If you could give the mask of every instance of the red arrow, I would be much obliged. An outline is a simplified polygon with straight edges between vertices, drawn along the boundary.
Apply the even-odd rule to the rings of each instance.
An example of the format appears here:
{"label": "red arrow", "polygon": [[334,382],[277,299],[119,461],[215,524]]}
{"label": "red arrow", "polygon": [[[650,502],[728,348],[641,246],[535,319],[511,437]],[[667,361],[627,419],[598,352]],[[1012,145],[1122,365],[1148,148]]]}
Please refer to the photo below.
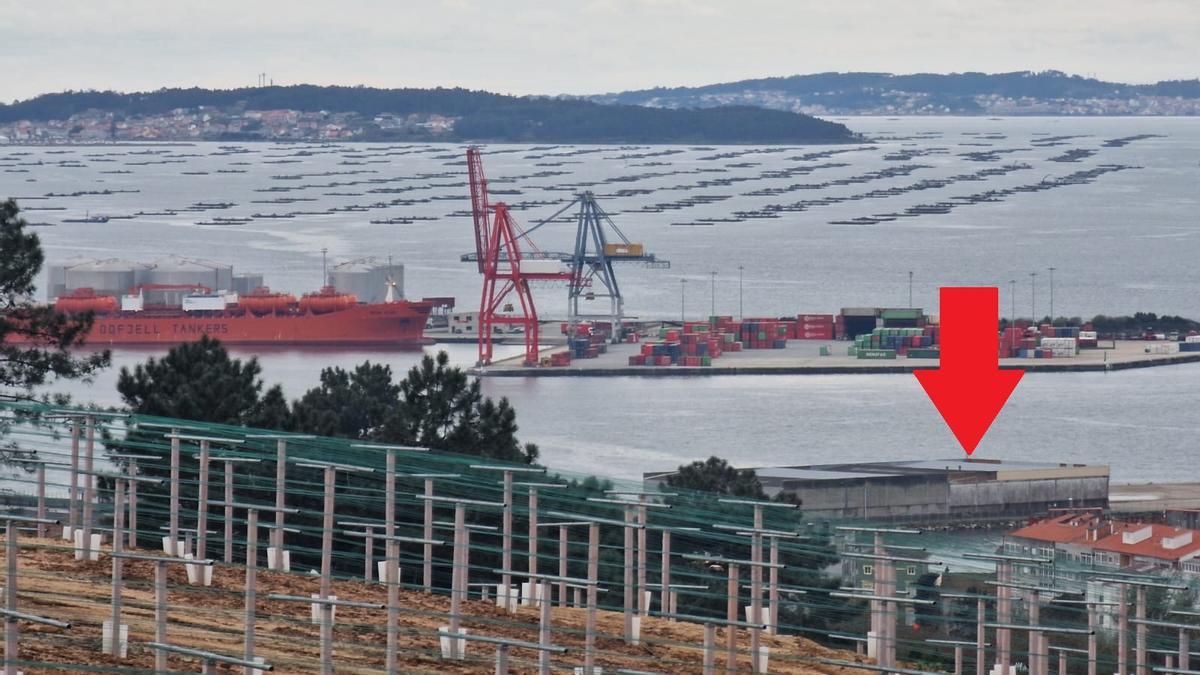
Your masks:
{"label": "red arrow", "polygon": [[952,287],[940,289],[941,332],[941,356],[939,369],[916,370],[914,374],[968,455],[972,454],[1024,374],[1024,370],[1000,370],[998,362],[998,289],[993,287]]}

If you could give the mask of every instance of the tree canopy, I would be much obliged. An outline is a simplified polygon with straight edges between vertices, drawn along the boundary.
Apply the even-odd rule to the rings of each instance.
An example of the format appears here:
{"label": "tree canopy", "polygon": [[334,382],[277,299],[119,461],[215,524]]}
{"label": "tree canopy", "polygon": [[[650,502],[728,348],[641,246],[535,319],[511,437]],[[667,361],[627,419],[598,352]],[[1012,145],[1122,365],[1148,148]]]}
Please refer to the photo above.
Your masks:
{"label": "tree canopy", "polygon": [[135,413],[389,443],[408,444],[511,462],[532,463],[538,458],[538,446],[518,442],[516,412],[505,397],[496,402],[482,395],[479,382],[459,368],[451,366],[446,352],[426,356],[397,383],[389,366],[367,361],[348,371],[337,367],[322,369],[319,384],[289,405],[279,385],[264,390],[260,365],[255,357],[244,361],[231,357],[219,340],[204,335],[199,341],[174,346],[166,355],[121,371],[117,388],[126,406]]}
{"label": "tree canopy", "polygon": [[0,203],[0,388],[20,389],[23,395],[28,395],[31,389],[58,378],[88,380],[94,373],[110,364],[110,353],[105,351],[75,356],[70,350],[83,344],[93,322],[93,315],[69,315],[56,311],[54,307],[35,304],[32,298],[36,287],[34,282],[45,261],[37,234],[25,232],[26,225],[14,200],[10,199]]}
{"label": "tree canopy", "polygon": [[244,362],[231,357],[219,341],[206,335],[198,341],[177,345],[161,358],[152,357],[132,370],[122,367],[116,387],[125,404],[135,413],[224,424],[279,428],[287,423],[286,404],[279,386],[272,387],[264,396],[260,365],[255,357]]}
{"label": "tree canopy", "polygon": [[[0,106],[0,123],[21,120],[63,120],[88,111],[100,111],[124,119],[166,114],[176,109],[195,110],[203,107],[207,113],[236,114],[249,110],[294,110],[305,112],[357,113],[369,137],[388,138],[373,122],[376,115],[436,114],[457,119],[452,133],[441,140],[492,140],[510,142],[773,143],[851,142],[857,139],[844,125],[793,112],[744,106],[699,110],[676,110],[629,105],[604,105],[580,99],[511,96],[459,88],[399,89],[333,86],[298,85],[231,89],[177,88],[150,92],[74,91],[48,94]],[[264,138],[255,134],[242,134],[247,139]]]}

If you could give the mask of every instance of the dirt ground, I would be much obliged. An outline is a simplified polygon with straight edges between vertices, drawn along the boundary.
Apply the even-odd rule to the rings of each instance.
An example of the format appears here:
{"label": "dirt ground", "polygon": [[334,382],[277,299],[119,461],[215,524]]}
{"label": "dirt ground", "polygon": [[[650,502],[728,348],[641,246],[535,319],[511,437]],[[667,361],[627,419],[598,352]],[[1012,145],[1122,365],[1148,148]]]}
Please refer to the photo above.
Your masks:
{"label": "dirt ground", "polygon": [[[22,622],[19,648],[25,674],[62,672],[76,666],[152,669],[153,652],[141,644],[154,639],[153,563],[125,560],[122,621],[130,626],[129,658],[122,660],[100,654],[101,626],[111,613],[111,559],[103,553],[99,562],[76,562],[60,541],[22,538],[18,578],[18,611],[71,622],[72,628],[64,630]],[[244,568],[215,566],[212,587],[187,586],[185,570],[173,564],[169,569],[169,643],[236,656],[243,654]],[[309,621],[309,604],[266,600],[269,593],[303,596],[318,592],[319,580],[306,574],[259,571],[255,653],[284,673],[319,672],[319,627]],[[621,639],[623,615],[600,611],[597,664],[609,672],[620,668],[653,672],[698,673],[701,669],[703,629],[700,625],[649,618],[643,622],[641,645],[626,645]],[[442,661],[436,631],[446,624],[450,600],[444,595],[402,590],[398,667],[403,673],[493,673],[494,646],[476,642],[468,644],[466,661]],[[335,629],[334,665],[338,673],[380,672],[384,661],[386,610],[338,607]],[[854,653],[825,648],[803,638],[763,636],[763,644],[769,646],[771,673],[847,675],[864,671],[812,664],[814,657],[856,661]],[[537,641],[538,610],[525,607],[510,615],[493,604],[473,599],[464,603],[464,626],[471,634]],[[551,659],[556,671],[583,664],[585,609],[553,608],[552,642],[569,650]],[[386,603],[384,587],[359,581],[335,581],[334,593],[341,599]],[[511,673],[536,672],[536,652],[514,648],[510,654]],[[749,672],[748,632],[739,630],[740,672]],[[195,659],[171,656],[170,669],[195,672],[201,667]],[[718,630],[718,645],[724,645],[724,631]],[[718,653],[718,665],[724,664],[725,653]]]}

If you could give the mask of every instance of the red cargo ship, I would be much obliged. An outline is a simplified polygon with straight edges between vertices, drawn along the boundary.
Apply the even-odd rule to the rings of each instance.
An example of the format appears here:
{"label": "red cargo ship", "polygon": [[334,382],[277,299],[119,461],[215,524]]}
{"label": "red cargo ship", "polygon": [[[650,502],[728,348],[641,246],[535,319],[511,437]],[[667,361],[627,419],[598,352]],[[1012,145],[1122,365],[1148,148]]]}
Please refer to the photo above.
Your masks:
{"label": "red cargo ship", "polygon": [[176,305],[146,303],[140,287],[137,295],[118,299],[113,296],[95,295],[86,288],[56,299],[56,307],[68,313],[95,312],[95,321],[86,343],[92,345],[167,345],[195,340],[205,334],[231,345],[392,346],[409,346],[432,343],[422,335],[433,303],[399,300],[373,304],[360,304],[354,295],[341,293],[330,287],[297,298],[292,294],[273,293],[263,287],[247,295],[213,295],[200,287],[171,288],[158,286],[151,291],[176,290],[182,302]]}

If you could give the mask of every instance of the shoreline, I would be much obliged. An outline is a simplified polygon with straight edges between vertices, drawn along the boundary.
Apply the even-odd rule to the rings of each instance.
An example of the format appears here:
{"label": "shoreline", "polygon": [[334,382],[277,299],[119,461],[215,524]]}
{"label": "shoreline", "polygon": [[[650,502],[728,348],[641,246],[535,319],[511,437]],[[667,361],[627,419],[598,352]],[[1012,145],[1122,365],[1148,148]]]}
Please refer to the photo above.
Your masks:
{"label": "shoreline", "polygon": [[[793,358],[794,363],[765,362],[732,363],[703,367],[667,366],[629,366],[616,363],[598,363],[594,361],[612,362],[612,358],[574,361],[570,366],[527,368],[520,364],[522,357],[514,357],[495,363],[489,367],[472,369],[472,374],[481,377],[673,377],[771,375],[838,375],[901,374],[940,368],[940,361],[936,359],[920,359],[909,362],[906,358],[888,362],[853,360],[842,357]],[[1033,373],[1099,373],[1200,363],[1200,352],[1166,354],[1126,354],[1112,360],[1052,359],[1002,359],[998,367],[1009,370],[1018,369]],[[734,361],[749,351],[722,356],[722,361]],[[615,345],[611,351],[622,357],[621,345]],[[787,354],[786,350],[764,350]],[[816,363],[823,359],[830,363]]]}

